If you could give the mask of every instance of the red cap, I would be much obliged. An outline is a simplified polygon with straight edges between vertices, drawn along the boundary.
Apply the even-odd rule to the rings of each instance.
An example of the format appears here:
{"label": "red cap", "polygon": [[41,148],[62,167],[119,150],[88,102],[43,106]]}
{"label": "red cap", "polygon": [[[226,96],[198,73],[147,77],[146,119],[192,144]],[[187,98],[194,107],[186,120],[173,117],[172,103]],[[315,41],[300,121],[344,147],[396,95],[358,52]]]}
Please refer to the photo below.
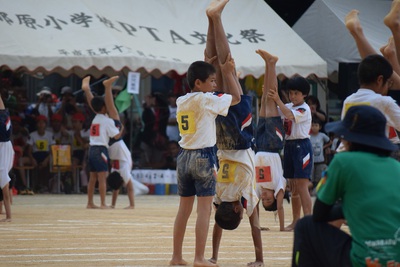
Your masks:
{"label": "red cap", "polygon": [[47,122],[47,117],[43,115],[38,115],[36,118],[37,123],[39,121],[43,121]]}
{"label": "red cap", "polygon": [[61,115],[56,113],[57,114],[53,114],[51,117],[51,121],[57,121],[62,122],[62,116]]}
{"label": "red cap", "polygon": [[74,115],[73,113],[72,120],[77,120],[83,122],[85,121],[85,117],[84,114],[80,113],[75,113]]}

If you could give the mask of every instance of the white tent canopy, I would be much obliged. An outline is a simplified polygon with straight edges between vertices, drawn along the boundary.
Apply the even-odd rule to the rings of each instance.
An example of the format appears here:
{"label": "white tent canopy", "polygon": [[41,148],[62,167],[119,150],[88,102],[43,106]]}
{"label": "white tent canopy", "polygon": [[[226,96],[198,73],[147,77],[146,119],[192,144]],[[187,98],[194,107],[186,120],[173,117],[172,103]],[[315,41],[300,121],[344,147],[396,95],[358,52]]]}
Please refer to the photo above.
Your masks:
{"label": "white tent canopy", "polygon": [[[103,74],[113,74],[118,72],[137,71],[159,75],[174,71],[183,75],[192,61],[203,59],[207,29],[207,20],[205,11],[209,1],[189,0],[68,0],[38,0],[34,1],[26,0],[11,1],[7,0],[0,0],[0,30],[2,38],[0,45],[0,68],[25,71],[32,73],[41,72],[46,73],[57,72],[65,76],[72,73],[82,76],[89,74],[97,76]],[[231,46],[232,53],[242,77],[249,75],[258,77],[264,74],[264,62],[254,51],[259,48],[264,49],[278,56],[277,73],[289,77],[295,74],[306,76],[314,74],[320,78],[327,78],[327,64],[262,0],[235,0],[229,2],[224,11],[222,18]]]}
{"label": "white tent canopy", "polygon": [[362,27],[367,38],[376,51],[379,52],[379,48],[387,43],[388,39],[391,35],[390,31],[383,23],[383,18],[389,13],[392,1],[388,0],[315,0],[313,3],[296,23],[293,28],[328,64],[328,75],[334,80],[337,73],[340,62],[358,62],[361,60],[355,43],[344,24],[346,15],[352,10],[356,9],[360,11],[359,16]]}

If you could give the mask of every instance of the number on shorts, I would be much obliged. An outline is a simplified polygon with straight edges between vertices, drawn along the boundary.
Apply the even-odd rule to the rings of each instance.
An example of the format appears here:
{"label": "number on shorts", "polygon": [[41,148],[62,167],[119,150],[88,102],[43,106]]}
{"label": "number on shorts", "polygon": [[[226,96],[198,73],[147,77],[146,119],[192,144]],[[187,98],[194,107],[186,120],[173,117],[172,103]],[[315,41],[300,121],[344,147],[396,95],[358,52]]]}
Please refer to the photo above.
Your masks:
{"label": "number on shorts", "polygon": [[256,169],[256,181],[257,183],[270,182],[272,181],[271,174],[270,166],[263,166],[261,167],[257,166]]}
{"label": "number on shorts", "polygon": [[228,161],[221,161],[220,168],[218,171],[217,178],[217,182],[226,183],[233,183],[235,180],[235,176],[234,176],[236,168],[236,163]]}

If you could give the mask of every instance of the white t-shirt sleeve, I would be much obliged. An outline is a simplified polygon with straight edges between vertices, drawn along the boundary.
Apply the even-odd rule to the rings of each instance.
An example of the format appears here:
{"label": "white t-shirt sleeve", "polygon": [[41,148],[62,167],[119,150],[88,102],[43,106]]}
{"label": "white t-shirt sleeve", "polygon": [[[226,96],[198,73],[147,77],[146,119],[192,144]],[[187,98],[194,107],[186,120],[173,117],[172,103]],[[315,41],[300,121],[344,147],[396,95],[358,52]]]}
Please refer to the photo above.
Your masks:
{"label": "white t-shirt sleeve", "polygon": [[114,121],[112,119],[108,118],[104,121],[106,121],[106,126],[105,124],[106,128],[107,136],[111,138],[117,135],[118,133],[119,135],[119,130],[115,125]]}
{"label": "white t-shirt sleeve", "polygon": [[208,92],[207,97],[208,98],[207,103],[209,103],[210,104],[206,106],[209,110],[217,115],[226,116],[228,113],[232,100],[232,95],[223,93],[216,95],[209,93]]}

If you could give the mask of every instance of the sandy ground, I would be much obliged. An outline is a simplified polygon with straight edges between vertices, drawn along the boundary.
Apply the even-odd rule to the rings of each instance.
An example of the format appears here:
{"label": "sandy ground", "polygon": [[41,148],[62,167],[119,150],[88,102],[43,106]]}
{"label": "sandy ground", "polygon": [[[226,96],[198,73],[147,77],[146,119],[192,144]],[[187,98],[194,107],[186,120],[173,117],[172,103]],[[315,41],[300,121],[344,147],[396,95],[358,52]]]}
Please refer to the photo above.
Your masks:
{"label": "sandy ground", "polygon": [[[0,266],[160,266],[168,266],[172,251],[172,237],[173,225],[179,202],[179,197],[175,195],[164,196],[154,195],[136,196],[136,208],[132,210],[122,209],[128,205],[127,195],[120,195],[116,209],[110,210],[86,210],[86,195],[60,195],[47,194],[30,196],[14,196],[12,208],[13,218],[12,223],[0,223]],[[265,266],[290,266],[293,236],[293,232],[280,232],[278,221],[271,212],[261,211],[261,226],[268,226],[271,230],[262,232]],[[255,257],[248,220],[245,218],[237,230],[223,232],[218,264],[222,267],[245,266],[247,262],[254,261]],[[196,215],[195,208],[188,225],[184,242],[184,258],[191,264],[194,256],[194,227]],[[211,256],[211,237],[214,213],[212,215],[206,253],[207,258]],[[292,218],[290,205],[285,202],[285,225],[289,224]],[[95,202],[99,203],[99,196],[95,194]],[[107,200],[109,204],[112,197],[108,195]],[[0,218],[5,218],[3,213]]]}

